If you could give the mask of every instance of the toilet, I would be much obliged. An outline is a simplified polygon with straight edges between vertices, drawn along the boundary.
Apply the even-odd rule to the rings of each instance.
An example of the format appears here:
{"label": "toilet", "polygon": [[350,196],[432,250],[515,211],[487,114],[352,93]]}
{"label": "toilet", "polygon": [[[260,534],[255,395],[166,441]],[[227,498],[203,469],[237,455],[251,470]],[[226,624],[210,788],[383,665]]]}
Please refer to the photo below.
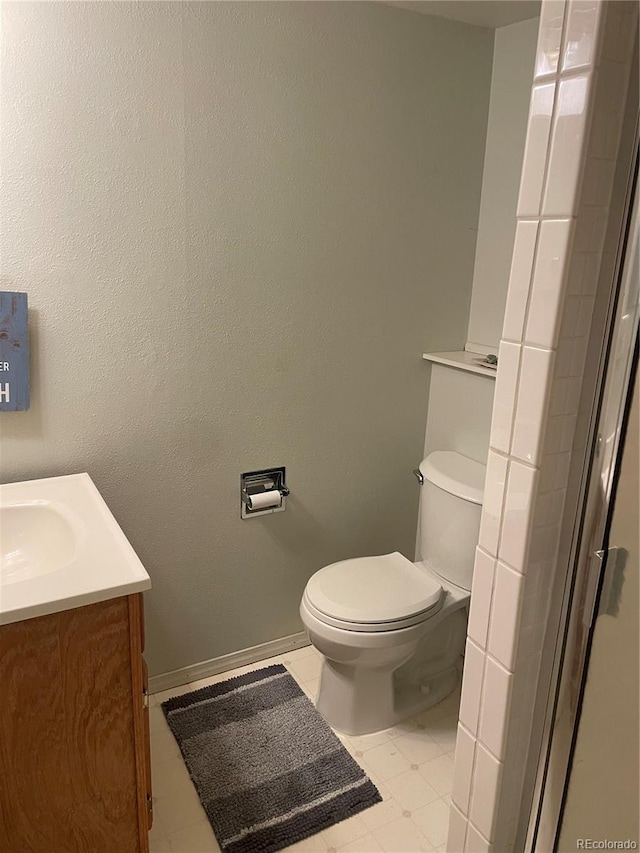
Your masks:
{"label": "toilet", "polygon": [[438,703],[456,687],[460,679],[458,665],[464,649],[475,549],[478,538],[486,466],[452,451],[434,451],[418,466],[423,487],[420,504],[420,562],[413,563],[398,552],[337,562],[320,569],[308,580],[300,607],[301,618],[308,631],[311,643],[324,656],[316,707],[330,725],[345,734],[359,735],[392,727],[405,718]]}

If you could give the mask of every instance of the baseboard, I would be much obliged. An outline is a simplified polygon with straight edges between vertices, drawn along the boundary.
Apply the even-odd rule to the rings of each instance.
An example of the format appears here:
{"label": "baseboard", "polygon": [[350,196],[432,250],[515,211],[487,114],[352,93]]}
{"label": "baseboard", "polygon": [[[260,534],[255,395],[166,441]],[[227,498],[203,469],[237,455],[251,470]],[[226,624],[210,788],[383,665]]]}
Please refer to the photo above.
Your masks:
{"label": "baseboard", "polygon": [[294,634],[245,649],[165,673],[150,677],[149,682],[149,692],[154,693],[170,689],[174,687],[207,678],[220,673],[291,651],[310,644],[306,631]]}

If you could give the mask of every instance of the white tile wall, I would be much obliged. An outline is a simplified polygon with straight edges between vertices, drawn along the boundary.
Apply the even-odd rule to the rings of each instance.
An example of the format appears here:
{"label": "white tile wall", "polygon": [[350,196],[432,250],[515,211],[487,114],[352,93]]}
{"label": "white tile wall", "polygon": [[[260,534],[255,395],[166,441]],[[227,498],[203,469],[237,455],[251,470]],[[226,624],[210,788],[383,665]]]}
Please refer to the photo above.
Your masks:
{"label": "white tile wall", "polygon": [[538,475],[538,470],[514,460],[509,463],[509,473],[502,519],[502,532],[498,553],[499,558],[521,573],[525,571],[530,537],[530,522]]}
{"label": "white tile wall", "polygon": [[461,707],[462,722],[458,730],[447,850],[451,853],[509,849],[514,843],[551,589],[557,566],[557,555],[578,416],[584,434],[584,416],[578,409],[596,291],[608,282],[599,277],[632,48],[632,32],[637,29],[637,3],[543,0],[514,246],[493,415],[485,497],[476,561]]}
{"label": "white tile wall", "polygon": [[517,222],[505,313],[503,328],[503,340],[518,341],[522,340],[534,260],[539,226],[538,221],[525,221]]}
{"label": "white tile wall", "polygon": [[465,847],[465,842],[467,830],[467,819],[454,804],[451,808],[447,840],[447,850],[452,852],[455,851],[464,851]]}
{"label": "white tile wall", "polygon": [[464,849],[465,853],[490,853],[492,847],[489,843],[472,824],[470,824],[467,831],[466,842]]}
{"label": "white tile wall", "polygon": [[492,657],[498,661],[509,670],[513,671],[515,664],[517,645],[517,632],[522,606],[523,576],[502,563],[498,562],[497,566],[493,604],[493,617],[491,623],[488,646],[488,650]]}
{"label": "white tile wall", "polygon": [[593,74],[588,73],[560,80],[556,97],[557,103],[553,125],[542,213],[546,216],[564,216],[576,210],[578,186],[583,165],[583,143],[590,102],[590,96]]}
{"label": "white tile wall", "polygon": [[487,461],[487,467],[484,494],[484,501],[479,534],[479,545],[488,553],[497,554],[500,526],[507,475],[507,459],[503,456],[490,450]]}
{"label": "white tile wall", "polygon": [[452,802],[465,815],[469,809],[473,771],[475,759],[476,740],[464,727],[461,723],[458,727],[455,756],[455,763],[451,796]]}
{"label": "white tile wall", "polygon": [[521,345],[503,341],[500,345],[498,354],[500,369],[496,378],[496,385],[494,399],[492,421],[492,443],[495,449],[508,453],[510,449],[513,417],[513,400],[516,395],[520,368]]}
{"label": "white tile wall", "polygon": [[517,211],[518,218],[535,217],[539,215],[547,156],[547,150],[551,129],[551,123],[555,93],[555,83],[546,83],[533,86],[530,109]]}
{"label": "white tile wall", "polygon": [[560,53],[562,33],[565,13],[565,0],[548,0],[542,4],[535,69],[535,79],[555,74],[557,72]]}
{"label": "white tile wall", "polygon": [[477,735],[485,656],[483,650],[470,639],[466,642],[465,659],[465,665],[463,679],[463,692],[464,698],[461,702],[459,716],[460,721],[472,735]]}
{"label": "white tile wall", "polygon": [[489,841],[494,833],[498,804],[498,797],[502,772],[502,763],[485,748],[482,744],[478,743],[476,750],[476,757],[469,815],[470,820]]}
{"label": "white tile wall", "polygon": [[[517,396],[516,410],[511,450],[512,456],[538,467],[540,463],[544,434],[544,424],[551,377],[555,357],[552,351],[525,345],[522,349],[522,363],[520,371],[520,384]],[[509,413],[513,417],[513,402],[514,394],[510,402]]]}
{"label": "white tile wall", "polygon": [[564,43],[564,50],[562,60],[562,70],[567,71],[591,66],[595,56],[596,39],[601,2],[597,0],[577,0],[570,5],[566,26],[567,31]]}
{"label": "white tile wall", "polygon": [[486,647],[487,640],[494,579],[495,559],[480,548],[476,552],[469,618],[467,627],[468,635],[481,649]]}
{"label": "white tile wall", "polygon": [[525,337],[527,342],[537,346],[550,348],[556,346],[559,323],[559,308],[564,290],[566,269],[568,264],[568,250],[573,224],[570,219],[544,220],[540,227],[540,236],[537,249],[533,281],[530,295]]}
{"label": "white tile wall", "polygon": [[481,741],[491,752],[497,758],[503,760],[506,749],[506,733],[512,687],[512,674],[491,657],[487,656],[485,667],[484,689],[479,736]]}

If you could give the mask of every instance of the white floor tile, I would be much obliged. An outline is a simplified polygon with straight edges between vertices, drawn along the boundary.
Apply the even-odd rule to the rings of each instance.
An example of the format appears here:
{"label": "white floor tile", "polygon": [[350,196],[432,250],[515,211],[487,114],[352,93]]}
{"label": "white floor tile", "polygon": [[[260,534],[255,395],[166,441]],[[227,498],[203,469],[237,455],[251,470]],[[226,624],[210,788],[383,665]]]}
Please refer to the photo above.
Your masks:
{"label": "white floor tile", "polygon": [[458,716],[460,701],[460,688],[457,688],[453,693],[448,696],[441,702],[429,708],[412,718],[415,724],[418,729],[428,731],[434,723],[452,715]]}
{"label": "white floor tile", "polygon": [[154,819],[154,823],[149,835],[149,843],[150,853],[171,853],[171,849],[169,839],[160,826],[159,822]]}
{"label": "white floor tile", "polygon": [[452,787],[454,762],[451,754],[446,753],[421,764],[419,768],[420,773],[441,796],[450,794]]}
{"label": "white floor tile", "polygon": [[319,679],[312,679],[312,680],[305,682],[300,683],[300,687],[311,701],[315,704],[317,697],[319,683]]}
{"label": "white floor tile", "polygon": [[182,756],[178,755],[165,760],[152,763],[152,786],[153,796],[159,799],[173,794],[189,785],[193,784],[191,780]]}
{"label": "white floor tile", "polygon": [[378,829],[372,833],[382,849],[391,853],[431,853],[433,849],[432,845],[411,819],[403,817]]}
{"label": "white floor tile", "polygon": [[171,794],[164,797],[158,797],[154,804],[155,818],[159,820],[161,827],[171,840],[172,834],[208,820],[193,785],[189,781],[189,785],[182,786]]}
{"label": "white floor tile", "polygon": [[322,830],[322,835],[328,846],[336,849],[366,835],[369,831],[359,815],[356,815],[341,822]]}
{"label": "white floor tile", "polygon": [[320,677],[322,662],[316,655],[308,655],[302,658],[294,660],[286,665],[295,677],[303,682],[308,682]]}
{"label": "white floor tile", "polygon": [[359,814],[362,820],[370,831],[377,829],[402,817],[403,809],[395,799],[391,798],[375,805]]}
{"label": "white floor tile", "polygon": [[163,691],[152,694],[151,699],[151,706],[157,705],[158,706],[166,700],[190,691],[193,688],[187,683],[184,684],[164,691]]}
{"label": "white floor tile", "polygon": [[383,850],[373,835],[370,834],[347,844],[337,849],[342,853],[376,853]]}
{"label": "white floor tile", "polygon": [[365,763],[381,781],[385,782],[395,776],[409,769],[411,764],[401,751],[396,747],[392,741],[387,742],[368,750],[363,753],[363,759]]}
{"label": "white floor tile", "polygon": [[388,780],[387,785],[393,797],[401,806],[405,810],[412,811],[440,798],[438,794],[421,774],[415,770],[411,769]]}
{"label": "white floor tile", "polygon": [[278,655],[265,659],[252,666],[258,668],[265,668],[269,666],[276,665],[284,665],[286,656],[284,655]]}
{"label": "white floor tile", "polygon": [[367,751],[382,744],[388,743],[389,739],[385,731],[370,734],[357,736],[349,735],[344,736],[352,745],[356,750],[364,754]]}
{"label": "white floor tile", "polygon": [[155,838],[149,841],[149,853],[172,853],[169,839],[164,835]]}
{"label": "white floor tile", "polygon": [[456,739],[457,733],[458,717],[457,713],[454,713],[433,722],[427,730],[430,737],[441,747],[444,752],[448,752],[455,749]]}
{"label": "white floor tile", "polygon": [[415,718],[410,718],[391,728],[384,730],[384,734],[391,740],[396,739],[417,730],[417,722]]}
{"label": "white floor tile", "polygon": [[188,688],[192,691],[198,690],[226,680],[232,676],[227,672],[223,672],[190,683]]}
{"label": "white floor tile", "polygon": [[177,742],[167,725],[166,730],[159,729],[155,731],[151,731],[151,758],[152,764],[166,760],[181,755]]}
{"label": "white floor tile", "polygon": [[438,756],[443,753],[443,748],[431,738],[427,731],[421,731],[417,730],[403,735],[395,739],[394,743],[412,764],[420,764]]}
{"label": "white floor tile", "polygon": [[314,647],[311,645],[307,645],[291,651],[286,652],[282,656],[285,663],[291,662],[311,655],[318,654]]}
{"label": "white floor tile", "polygon": [[208,820],[170,834],[169,838],[171,853],[219,853],[220,849]]}
{"label": "white floor tile", "polygon": [[165,715],[162,709],[159,705],[155,706],[152,705],[149,709],[149,720],[150,732],[153,733],[159,732],[165,730],[169,730]]}
{"label": "white floor tile", "polygon": [[441,798],[412,812],[412,819],[423,833],[434,846],[438,846],[446,842],[449,822],[449,807]]}
{"label": "white floor tile", "polygon": [[356,760],[356,761],[360,761],[362,756],[362,752],[356,750],[350,739],[348,737],[336,732],[337,737],[341,742],[344,747]]}

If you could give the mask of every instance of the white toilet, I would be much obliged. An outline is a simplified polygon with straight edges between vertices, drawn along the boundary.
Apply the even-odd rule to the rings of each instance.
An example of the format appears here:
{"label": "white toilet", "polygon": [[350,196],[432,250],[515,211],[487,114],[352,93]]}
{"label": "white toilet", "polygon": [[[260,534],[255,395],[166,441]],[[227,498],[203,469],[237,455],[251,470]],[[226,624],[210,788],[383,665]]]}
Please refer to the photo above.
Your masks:
{"label": "white toilet", "polygon": [[452,451],[434,451],[419,465],[423,481],[420,509],[420,544],[422,560],[414,564],[399,553],[345,560],[322,568],[309,579],[299,608],[311,642],[324,657],[317,701],[318,710],[331,726],[347,734],[358,735],[391,727],[404,718],[438,702],[454,689],[459,679],[457,664],[464,649],[475,548],[478,538],[485,473],[485,466]]}

